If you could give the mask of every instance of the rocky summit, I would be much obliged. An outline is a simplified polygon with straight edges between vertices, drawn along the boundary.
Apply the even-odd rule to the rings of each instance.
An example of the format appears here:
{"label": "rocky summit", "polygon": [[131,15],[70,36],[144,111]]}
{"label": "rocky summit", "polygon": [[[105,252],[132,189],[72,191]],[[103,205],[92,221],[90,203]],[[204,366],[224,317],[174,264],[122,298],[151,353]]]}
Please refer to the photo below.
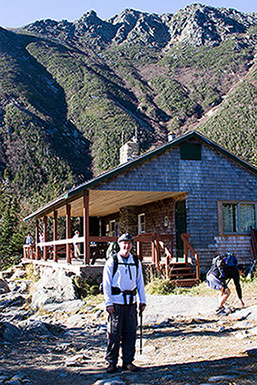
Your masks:
{"label": "rocky summit", "polygon": [[111,44],[116,44],[118,45],[139,42],[144,45],[147,45],[159,48],[163,48],[179,42],[189,44],[194,46],[207,45],[217,45],[224,40],[230,35],[240,33],[246,33],[249,28],[257,24],[257,19],[255,14],[245,14],[234,9],[216,8],[199,4],[195,4],[188,6],[174,14],[167,13],[162,15],[151,14],[130,9],[126,9],[120,14],[104,21],[98,17],[95,11],[90,11],[86,13],[79,19],[74,22],[70,22],[63,20],[59,22],[48,19],[34,22],[22,28],[21,31],[25,30],[30,32],[65,41],[76,46],[76,44],[93,46],[100,50]]}

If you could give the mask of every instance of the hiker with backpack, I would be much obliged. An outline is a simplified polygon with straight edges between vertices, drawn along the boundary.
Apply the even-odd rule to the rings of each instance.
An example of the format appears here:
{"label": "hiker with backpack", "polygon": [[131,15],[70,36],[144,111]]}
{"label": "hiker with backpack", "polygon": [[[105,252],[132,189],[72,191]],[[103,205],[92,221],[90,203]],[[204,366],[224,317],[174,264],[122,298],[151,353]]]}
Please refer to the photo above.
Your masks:
{"label": "hiker with backpack", "polygon": [[227,284],[227,280],[233,279],[236,289],[237,295],[239,299],[241,308],[245,307],[242,298],[242,292],[240,282],[240,277],[238,265],[236,257],[230,253],[226,253],[217,256],[213,259],[211,268],[208,272],[206,277],[208,286],[212,289],[219,290],[219,300],[218,307],[216,310],[216,315],[226,314],[226,310],[224,305],[229,296],[231,292]]}
{"label": "hiker with backpack", "polygon": [[131,251],[133,244],[133,237],[127,233],[121,235],[118,240],[120,251],[107,259],[104,269],[103,276],[103,287],[106,309],[108,313],[108,341],[106,359],[108,363],[107,372],[112,373],[116,372],[119,353],[120,343],[122,348],[122,358],[123,362],[122,369],[135,372],[139,369],[133,363],[135,352],[137,321],[137,294],[139,298],[139,311],[143,312],[146,306],[146,302],[142,269],[142,266],[137,257],[132,255]]}

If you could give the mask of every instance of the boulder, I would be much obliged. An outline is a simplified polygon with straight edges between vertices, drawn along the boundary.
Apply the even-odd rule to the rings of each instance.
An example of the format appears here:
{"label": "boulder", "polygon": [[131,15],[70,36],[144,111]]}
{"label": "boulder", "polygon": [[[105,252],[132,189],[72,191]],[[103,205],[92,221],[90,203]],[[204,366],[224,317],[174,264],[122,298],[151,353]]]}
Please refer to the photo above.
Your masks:
{"label": "boulder", "polygon": [[14,292],[24,293],[28,291],[29,286],[28,282],[30,281],[20,280],[18,281],[16,280],[11,282],[10,281],[9,286],[10,290]]}
{"label": "boulder", "polygon": [[10,278],[12,276],[13,272],[13,268],[8,268],[8,269],[0,271],[0,278],[6,279],[4,278]]}
{"label": "boulder", "polygon": [[5,309],[11,306],[15,307],[19,307],[23,305],[26,301],[26,300],[24,297],[17,293],[9,292],[10,293],[2,294],[0,297],[0,310]]}
{"label": "boulder", "polygon": [[11,307],[10,309],[6,308],[5,310],[6,311],[2,313],[2,321],[11,322],[16,322],[21,321],[29,317],[30,313],[28,310],[25,310],[21,308],[13,308]]}
{"label": "boulder", "polygon": [[252,357],[257,359],[257,348],[253,348],[253,349],[246,350],[245,353],[250,357]]}
{"label": "boulder", "polygon": [[7,283],[4,279],[0,279],[0,294],[4,294],[5,293],[10,292],[10,289]]}
{"label": "boulder", "polygon": [[21,330],[12,324],[8,322],[2,322],[0,325],[0,337],[9,342],[13,342],[17,340],[20,336],[21,334]]}
{"label": "boulder", "polygon": [[48,329],[44,322],[40,321],[42,320],[34,319],[30,319],[26,320],[19,322],[19,327],[23,329],[25,331],[24,332],[33,334],[37,335],[42,336],[42,335],[52,337],[53,335]]}
{"label": "boulder", "polygon": [[57,303],[45,304],[43,305],[43,309],[47,312],[54,312],[58,311],[68,313],[70,313],[81,308],[85,305],[85,302],[82,300],[76,299],[78,300],[75,300],[65,301],[61,303]]}
{"label": "boulder", "polygon": [[27,274],[25,270],[19,269],[14,272],[14,273],[11,277],[12,280],[18,279],[22,279],[26,277]]}
{"label": "boulder", "polygon": [[44,308],[45,305],[60,303],[67,301],[71,301],[77,299],[76,294],[75,286],[74,286],[72,278],[67,276],[63,269],[57,269],[56,271],[47,268],[43,270],[40,280],[36,283],[34,287],[34,291],[32,297],[32,302],[31,304],[32,308]]}

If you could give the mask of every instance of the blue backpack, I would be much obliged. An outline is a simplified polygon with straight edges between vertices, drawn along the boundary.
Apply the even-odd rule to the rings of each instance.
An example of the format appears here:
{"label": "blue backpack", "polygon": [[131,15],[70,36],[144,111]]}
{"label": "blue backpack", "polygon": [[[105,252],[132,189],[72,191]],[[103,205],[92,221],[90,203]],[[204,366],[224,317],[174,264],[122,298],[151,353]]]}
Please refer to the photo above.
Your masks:
{"label": "blue backpack", "polygon": [[212,263],[218,270],[220,274],[220,278],[225,277],[227,272],[228,274],[231,269],[239,268],[238,267],[238,263],[236,258],[232,253],[228,252],[225,253],[220,255],[219,255],[214,258],[213,257]]}
{"label": "blue backpack", "polygon": [[224,254],[224,260],[225,266],[229,267],[233,267],[237,268],[238,267],[238,263],[236,257],[231,253],[228,252]]}

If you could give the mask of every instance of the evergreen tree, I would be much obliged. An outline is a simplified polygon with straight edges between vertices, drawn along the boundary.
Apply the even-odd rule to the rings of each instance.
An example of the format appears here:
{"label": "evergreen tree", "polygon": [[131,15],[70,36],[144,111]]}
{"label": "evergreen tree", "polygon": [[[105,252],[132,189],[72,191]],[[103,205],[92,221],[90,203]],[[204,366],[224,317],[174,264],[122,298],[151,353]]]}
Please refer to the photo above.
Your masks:
{"label": "evergreen tree", "polygon": [[13,264],[18,262],[22,255],[22,246],[24,242],[24,238],[26,231],[26,226],[23,224],[20,212],[21,208],[20,204],[16,196],[9,190],[7,185],[1,183],[0,188],[0,268],[5,268]]}

